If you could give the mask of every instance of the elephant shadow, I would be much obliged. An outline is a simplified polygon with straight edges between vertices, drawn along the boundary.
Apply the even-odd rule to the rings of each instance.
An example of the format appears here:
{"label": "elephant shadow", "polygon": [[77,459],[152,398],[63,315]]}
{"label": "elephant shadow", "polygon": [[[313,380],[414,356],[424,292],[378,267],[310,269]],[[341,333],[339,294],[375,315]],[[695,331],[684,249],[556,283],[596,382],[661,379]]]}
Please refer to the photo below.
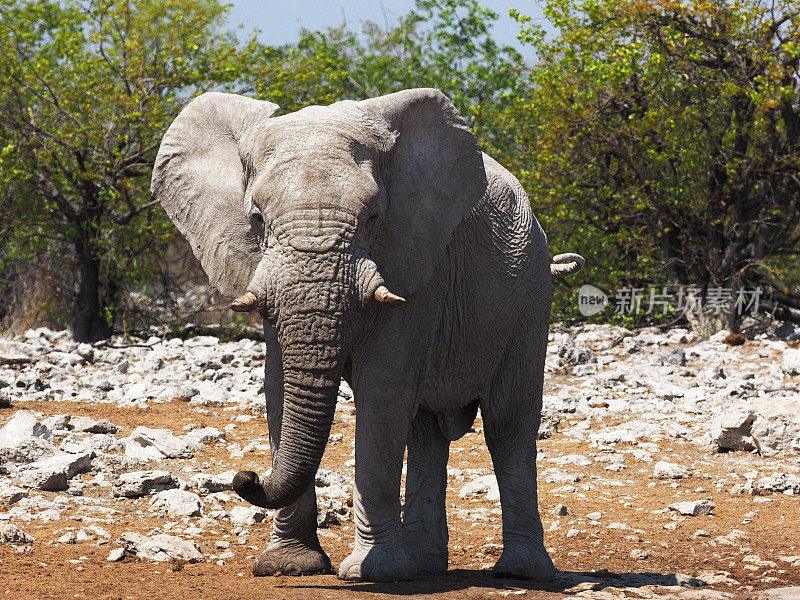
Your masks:
{"label": "elephant shadow", "polygon": [[423,594],[439,594],[470,589],[477,590],[482,589],[503,595],[523,594],[528,591],[538,591],[573,594],[582,591],[598,591],[610,588],[639,588],[647,586],[675,586],[698,587],[706,584],[702,580],[682,574],[670,573],[641,572],[619,573],[603,570],[592,572],[560,571],[555,579],[545,581],[496,578],[487,570],[453,569],[443,575],[435,576],[423,576],[413,581],[403,582],[359,582],[349,583],[309,585],[298,582],[298,584],[286,584],[286,588],[348,591],[353,593],[390,594],[401,596],[413,596]]}

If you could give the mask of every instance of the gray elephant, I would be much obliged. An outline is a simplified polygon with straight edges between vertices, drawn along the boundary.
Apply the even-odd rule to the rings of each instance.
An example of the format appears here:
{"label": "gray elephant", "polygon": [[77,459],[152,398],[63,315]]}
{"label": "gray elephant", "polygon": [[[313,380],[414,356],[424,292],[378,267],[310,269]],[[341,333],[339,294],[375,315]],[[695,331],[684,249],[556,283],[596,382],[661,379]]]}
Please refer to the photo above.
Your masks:
{"label": "gray elephant", "polygon": [[[330,433],[341,377],[353,387],[356,405],[354,514],[356,530],[355,548],[339,567],[339,577],[348,580],[399,580],[447,570],[448,550],[445,498],[449,444],[469,431],[479,407],[501,494],[504,551],[492,571],[499,576],[546,578],[556,572],[544,546],[537,501],[535,462],[553,276],[576,272],[584,263],[578,255],[562,255],[561,264],[550,264],[546,239],[516,178],[478,148],[477,141],[447,97],[435,89],[413,89],[363,101],[345,101],[271,118],[278,105],[231,94],[205,93],[187,105],[164,135],[154,168],[151,190],[191,245],[214,286],[233,298],[232,309],[261,311],[267,344],[265,386],[272,459],[272,473],[260,479],[254,472],[238,472],[233,485],[240,496],[255,505],[276,509],[270,545],[255,561],[254,575],[330,573],[331,563],[317,539],[314,479]],[[405,447],[408,451],[405,503],[401,521],[400,486]]]}

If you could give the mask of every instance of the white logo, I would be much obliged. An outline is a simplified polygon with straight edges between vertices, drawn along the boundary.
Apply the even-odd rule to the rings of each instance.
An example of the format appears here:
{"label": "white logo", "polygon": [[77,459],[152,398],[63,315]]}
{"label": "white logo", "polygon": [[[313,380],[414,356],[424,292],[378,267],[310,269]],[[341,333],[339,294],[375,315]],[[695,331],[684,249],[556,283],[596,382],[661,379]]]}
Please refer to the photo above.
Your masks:
{"label": "white logo", "polygon": [[594,286],[586,284],[582,286],[578,292],[578,307],[581,314],[586,317],[602,312],[608,304],[608,296],[601,290]]}

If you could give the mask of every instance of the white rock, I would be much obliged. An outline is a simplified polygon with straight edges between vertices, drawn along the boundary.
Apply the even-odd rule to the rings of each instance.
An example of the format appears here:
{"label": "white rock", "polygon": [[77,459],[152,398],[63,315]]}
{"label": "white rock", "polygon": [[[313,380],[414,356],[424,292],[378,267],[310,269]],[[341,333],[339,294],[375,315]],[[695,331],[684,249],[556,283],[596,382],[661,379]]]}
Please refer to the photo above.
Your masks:
{"label": "white rock", "polygon": [[22,499],[28,497],[29,493],[28,491],[10,484],[4,481],[0,480],[0,506],[10,506]]}
{"label": "white rock", "polygon": [[315,485],[317,494],[323,494],[331,498],[348,498],[352,493],[352,479],[326,469],[319,469],[315,477]]}
{"label": "white rock", "polygon": [[19,467],[18,472],[20,483],[25,487],[54,491],[61,491],[68,489],[68,481],[76,475],[87,472],[91,470],[91,461],[94,456],[93,452],[74,454],[62,452],[47,458]]}
{"label": "white rock", "polygon": [[767,491],[783,493],[789,493],[795,495],[800,495],[800,479],[797,475],[774,472],[768,477],[760,478],[753,487],[760,491]]}
{"label": "white rock", "polygon": [[341,500],[333,498],[317,498],[317,526],[323,528],[332,525],[338,524],[342,521],[348,519],[350,514],[350,510]]}
{"label": "white rock", "polygon": [[597,512],[588,513],[586,516],[590,521],[597,521],[601,520],[603,516],[602,512],[597,511]]}
{"label": "white rock", "polygon": [[106,419],[96,420],[90,417],[84,416],[72,416],[69,422],[69,427],[73,430],[79,432],[85,432],[99,434],[111,434],[116,433],[118,428],[113,423]]}
{"label": "white rock", "polygon": [[178,489],[168,489],[156,493],[150,502],[151,507],[165,509],[168,515],[178,517],[185,517],[200,516],[202,512],[202,502],[198,495],[191,492]]}
{"label": "white rock", "polygon": [[705,500],[685,501],[676,503],[669,505],[668,509],[676,511],[683,515],[690,516],[711,515],[715,507],[713,502],[703,499]]}
{"label": "white rock", "polygon": [[193,487],[197,488],[200,493],[205,494],[233,490],[232,482],[237,472],[236,470],[230,470],[216,475],[212,475],[200,473],[195,475],[190,479]]}
{"label": "white rock", "polygon": [[117,497],[122,497],[135,498],[178,487],[178,482],[168,471],[136,471],[123,474],[112,484],[112,494]]}
{"label": "white rock", "polygon": [[72,416],[64,414],[66,415],[57,415],[45,418],[40,423],[52,431],[67,430]]}
{"label": "white rock", "polygon": [[490,501],[496,501],[500,499],[499,485],[494,474],[490,474],[479,477],[463,486],[459,492],[459,497],[463,497],[475,495],[486,494],[486,499]]}
{"label": "white rock", "polygon": [[250,506],[235,506],[229,513],[229,519],[234,526],[245,527],[253,525],[257,523],[263,522],[267,515],[266,511],[258,507]]}
{"label": "white rock", "polygon": [[64,452],[75,453],[89,452],[93,451],[97,454],[119,450],[123,448],[123,443],[119,440],[106,434],[68,434],[60,444],[59,449]]}
{"label": "white rock", "polygon": [[76,534],[70,531],[59,537],[55,542],[62,544],[76,544]]}
{"label": "white rock", "polygon": [[569,464],[579,466],[588,466],[592,464],[592,461],[584,455],[576,454],[570,454],[566,455],[546,459],[547,461],[562,465]]}
{"label": "white rock", "polygon": [[783,356],[781,364],[781,368],[785,374],[791,376],[800,375],[800,349],[794,349],[788,348],[783,352]]}
{"label": "white rock", "polygon": [[0,544],[4,543],[29,544],[35,541],[35,538],[29,535],[11,523],[6,523],[0,522]]}
{"label": "white rock", "polygon": [[125,447],[125,455],[131,458],[145,461],[169,458],[189,458],[193,457],[190,443],[183,439],[172,434],[169,429],[153,429],[141,426],[135,429],[128,437],[123,440]]}
{"label": "white rock", "polygon": [[633,549],[630,553],[630,557],[636,560],[645,560],[650,556],[645,550],[641,549]]}
{"label": "white rock", "polygon": [[343,380],[341,380],[339,389],[337,397],[337,402],[348,403],[352,403],[354,396],[352,390],[347,382]]}
{"label": "white rock", "polygon": [[49,428],[38,422],[33,412],[26,410],[18,410],[14,415],[0,430],[0,467],[10,464],[24,464],[54,455],[56,450],[52,442],[53,436]]}
{"label": "white rock", "polygon": [[720,449],[747,450],[757,449],[762,456],[769,457],[779,453],[800,453],[800,395],[787,396],[772,396],[751,400],[746,407],[736,410],[726,406],[721,407],[716,415],[711,418],[710,428],[712,440]]}
{"label": "white rock", "polygon": [[659,461],[654,465],[653,475],[660,479],[680,479],[690,477],[692,474],[690,470],[680,465],[664,461]]}
{"label": "white rock", "polygon": [[226,434],[218,429],[211,427],[203,427],[205,428],[196,429],[189,432],[183,436],[183,440],[190,446],[194,448],[202,445],[203,443],[226,439]]}
{"label": "white rock", "polygon": [[120,562],[124,557],[126,551],[122,548],[118,548],[111,550],[106,560],[109,562]]}
{"label": "white rock", "polygon": [[800,395],[795,394],[791,397],[775,398],[767,398],[758,402],[755,407],[756,417],[750,431],[759,452],[762,456],[769,457],[779,453],[795,453],[800,451]]}
{"label": "white rock", "polygon": [[720,449],[739,450],[747,451],[755,449],[755,444],[750,432],[756,417],[751,411],[737,410],[723,410],[711,418],[710,425],[710,433],[712,440]]}
{"label": "white rock", "polygon": [[204,557],[195,543],[178,537],[165,534],[159,534],[149,537],[133,532],[125,532],[120,536],[119,541],[125,550],[143,558],[156,561],[168,561],[173,559],[192,563],[202,561]]}

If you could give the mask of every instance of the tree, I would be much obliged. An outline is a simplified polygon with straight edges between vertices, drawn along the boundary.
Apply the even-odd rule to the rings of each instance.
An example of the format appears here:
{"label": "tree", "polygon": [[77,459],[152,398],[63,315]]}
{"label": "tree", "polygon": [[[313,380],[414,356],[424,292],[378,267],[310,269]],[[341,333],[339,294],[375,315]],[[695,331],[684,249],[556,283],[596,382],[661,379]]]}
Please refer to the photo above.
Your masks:
{"label": "tree", "polygon": [[30,0],[0,0],[0,183],[3,187],[4,213],[0,234],[4,238],[6,262],[48,252],[58,259],[54,278],[71,279],[65,275],[75,273],[74,305],[71,320],[75,340],[95,340],[109,334],[122,287],[148,277],[155,257],[175,230],[160,210],[154,210],[149,191],[150,170],[163,132],[190,97],[208,89],[224,89],[239,85],[256,42],[239,43],[232,34],[221,31],[227,9],[215,0]]}
{"label": "tree", "polygon": [[508,132],[504,130],[501,108],[509,98],[525,87],[527,71],[522,68],[522,58],[512,47],[500,47],[491,36],[491,27],[499,15],[482,7],[477,0],[417,0],[415,8],[393,25],[385,28],[370,22],[363,23],[361,36],[344,25],[321,32],[303,31],[298,43],[281,47],[263,47],[254,70],[255,90],[259,96],[277,103],[287,112],[312,104],[325,104],[342,99],[364,99],[415,87],[437,87],[447,94],[469,122],[487,152],[511,154]]}
{"label": "tree", "polygon": [[[528,151],[536,167],[522,177],[535,196],[546,198],[552,226],[594,258],[596,281],[618,282],[667,281],[676,285],[697,285],[704,295],[714,286],[736,291],[746,285],[769,286],[781,313],[800,306],[800,294],[779,280],[781,272],[797,278],[796,259],[800,246],[800,72],[800,14],[794,1],[692,0],[549,0],[544,12],[558,31],[551,40],[525,16],[515,14],[524,25],[523,38],[537,50],[539,62],[533,74],[535,89],[515,110],[529,114],[535,126]],[[734,330],[740,322],[732,303],[727,325]]]}

